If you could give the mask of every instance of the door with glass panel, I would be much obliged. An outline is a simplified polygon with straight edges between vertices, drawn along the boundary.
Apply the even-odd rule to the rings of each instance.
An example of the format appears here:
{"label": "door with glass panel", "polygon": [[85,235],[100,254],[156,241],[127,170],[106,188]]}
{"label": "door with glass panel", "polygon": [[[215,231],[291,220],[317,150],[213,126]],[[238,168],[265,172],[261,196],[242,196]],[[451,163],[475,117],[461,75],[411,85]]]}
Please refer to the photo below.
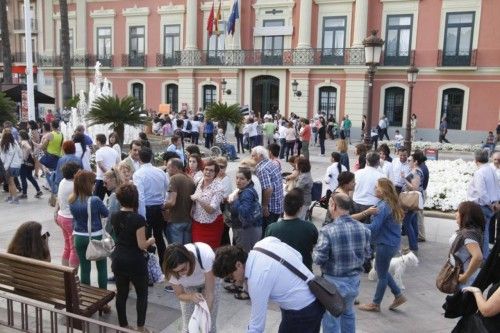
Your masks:
{"label": "door with glass panel", "polygon": [[323,87],[319,89],[319,106],[318,113],[326,115],[326,120],[332,115],[336,120],[336,111],[337,93],[337,89],[333,87]]}
{"label": "door with glass panel", "polygon": [[111,27],[98,27],[97,30],[97,59],[101,64],[102,66],[109,67],[111,66],[112,48],[112,44]]}
{"label": "door with glass panel", "polygon": [[408,66],[410,62],[411,41],[412,35],[412,23],[413,15],[388,15],[387,20],[387,25],[385,49],[384,65],[389,66]]}
{"label": "door with glass panel", "polygon": [[180,62],[180,25],[164,25],[164,50],[163,66],[169,66],[178,65]]}
{"label": "door with glass panel", "polygon": [[223,64],[225,45],[225,40],[226,36],[224,32],[225,30],[225,22],[219,20],[218,24],[219,28],[219,32],[212,34],[212,36],[208,38],[207,64],[212,65],[218,65]]}
{"label": "door with glass panel", "polygon": [[474,12],[464,12],[462,13],[447,13],[446,18],[445,38],[444,43],[444,49],[442,63],[443,66],[469,66],[471,62],[472,46],[474,19]]}
{"label": "door with glass panel", "polygon": [[[262,37],[262,57],[261,61],[263,65],[283,65],[283,57],[284,35],[273,35],[271,36],[266,36]],[[284,20],[264,20],[264,27],[280,27],[284,26]]]}
{"label": "door with glass panel", "polygon": [[323,35],[321,57],[321,64],[344,65],[344,50],[345,46],[346,24],[346,17],[324,17],[323,22]]}
{"label": "door with glass panel", "polygon": [[136,66],[143,67],[145,59],[145,26],[135,26],[129,28],[129,66]]}
{"label": "door with glass panel", "polygon": [[405,92],[403,88],[396,87],[392,87],[385,90],[384,115],[388,118],[389,122],[389,126],[402,127],[404,104],[404,96]]}
{"label": "door with glass panel", "polygon": [[447,121],[448,129],[461,129],[464,103],[464,91],[460,89],[454,88],[443,90],[442,102],[441,119],[445,114],[447,117]]}
{"label": "door with glass panel", "polygon": [[178,85],[174,84],[169,84],[165,86],[165,89],[166,103],[171,105],[171,113],[177,113],[178,109]]}

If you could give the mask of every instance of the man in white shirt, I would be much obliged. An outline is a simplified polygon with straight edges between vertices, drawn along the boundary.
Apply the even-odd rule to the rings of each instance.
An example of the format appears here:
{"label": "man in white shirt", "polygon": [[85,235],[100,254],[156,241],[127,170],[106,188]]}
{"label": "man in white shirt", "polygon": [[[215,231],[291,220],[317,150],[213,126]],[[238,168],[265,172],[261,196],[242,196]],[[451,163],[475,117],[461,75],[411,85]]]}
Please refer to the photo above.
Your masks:
{"label": "man in white shirt", "polygon": [[[355,186],[353,195],[354,207],[354,212],[357,213],[364,211],[372,206],[376,205],[380,199],[375,196],[375,189],[378,179],[386,177],[379,171],[380,155],[376,152],[369,152],[366,156],[366,167],[355,172]],[[369,215],[363,219],[359,220],[364,223],[369,223]]]}
{"label": "man in white shirt", "polygon": [[109,170],[120,162],[120,157],[116,151],[112,148],[106,145],[106,136],[103,134],[96,134],[96,144],[98,148],[95,155],[96,167],[96,180],[95,184],[94,195],[98,196],[102,200],[104,199],[106,192],[103,181],[103,175]]}
{"label": "man in white shirt", "polygon": [[384,136],[386,136],[387,140],[389,140],[388,132],[387,131],[389,123],[388,119],[385,115],[381,117],[378,124],[378,136],[381,141],[382,141]]}
{"label": "man in white shirt", "polygon": [[284,156],[286,147],[286,133],[287,129],[286,124],[287,124],[286,120],[284,120],[280,122],[280,125],[278,129],[279,140],[280,148],[279,158],[284,160]]}
{"label": "man in white shirt", "polygon": [[403,147],[404,148],[399,149],[398,153],[399,159],[394,158],[392,162],[393,169],[392,174],[392,180],[398,194],[400,193],[405,183],[405,178],[410,174],[411,170],[408,160],[408,154],[407,150]]}
{"label": "man in white shirt", "polygon": [[496,174],[496,173],[488,164],[488,158],[489,152],[486,150],[475,150],[475,161],[478,168],[475,172],[467,190],[467,200],[472,201],[481,206],[485,219],[482,249],[483,258],[486,260],[490,252],[489,245],[489,227],[490,221],[493,215],[499,208],[497,203],[500,199],[500,189]]}
{"label": "man in white shirt", "polygon": [[287,332],[316,333],[320,331],[321,322],[325,309],[316,299],[309,289],[307,283],[277,260],[257,250],[259,248],[266,250],[282,258],[310,279],[314,276],[303,263],[300,253],[285,243],[274,237],[267,237],[255,244],[254,248],[247,255],[242,248],[234,246],[227,246],[217,249],[215,258],[212,268],[215,276],[222,278],[229,276],[241,283],[246,279],[252,305],[250,322],[246,331],[250,333],[264,332],[269,299],[280,306],[282,315],[279,332]]}
{"label": "man in white shirt", "polygon": [[163,258],[166,247],[164,242],[163,233],[165,225],[162,212],[164,202],[166,201],[166,197],[169,181],[166,173],[151,164],[153,157],[153,153],[151,149],[143,146],[139,153],[139,157],[141,162],[141,166],[133,175],[133,182],[137,187],[139,198],[138,214],[142,215],[146,220],[146,238],[148,239],[153,234],[156,241],[160,263],[163,263]]}

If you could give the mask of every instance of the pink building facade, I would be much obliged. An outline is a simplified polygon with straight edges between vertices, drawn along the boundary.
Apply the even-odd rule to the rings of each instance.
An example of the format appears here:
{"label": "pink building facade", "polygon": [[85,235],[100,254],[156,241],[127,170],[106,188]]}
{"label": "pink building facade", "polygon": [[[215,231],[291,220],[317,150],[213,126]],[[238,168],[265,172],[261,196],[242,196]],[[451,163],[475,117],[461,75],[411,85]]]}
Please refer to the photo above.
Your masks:
{"label": "pink building facade", "polygon": [[[413,93],[412,111],[418,115],[418,128],[436,131],[442,115],[447,114],[449,129],[469,132],[493,130],[499,120],[500,100],[500,31],[496,17],[500,11],[500,1],[482,0],[239,0],[239,14],[234,35],[221,34],[208,38],[207,23],[213,2],[216,12],[220,1],[181,0],[107,1],[72,0],[69,5],[70,42],[73,58],[73,85],[75,94],[81,89],[86,90],[92,77],[95,60],[101,61],[103,74],[112,82],[112,92],[120,96],[133,95],[142,100],[147,108],[158,109],[159,104],[169,103],[175,111],[182,109],[197,110],[215,101],[247,105],[256,112],[263,113],[269,111],[310,117],[319,112],[339,118],[349,114],[355,126],[360,126],[362,116],[367,111],[368,83],[362,42],[374,28],[385,41],[381,63],[377,68],[373,89],[373,122],[385,113],[394,127],[405,127],[408,109],[409,89],[406,72],[412,62],[420,71]],[[43,36],[38,37],[38,89],[54,97],[61,106],[60,17],[57,2],[45,1],[38,16],[43,24]],[[219,26],[224,31],[234,1],[221,1],[222,18]],[[295,94],[291,87],[295,80],[300,94]],[[221,84],[223,80],[227,83],[224,91]]]}

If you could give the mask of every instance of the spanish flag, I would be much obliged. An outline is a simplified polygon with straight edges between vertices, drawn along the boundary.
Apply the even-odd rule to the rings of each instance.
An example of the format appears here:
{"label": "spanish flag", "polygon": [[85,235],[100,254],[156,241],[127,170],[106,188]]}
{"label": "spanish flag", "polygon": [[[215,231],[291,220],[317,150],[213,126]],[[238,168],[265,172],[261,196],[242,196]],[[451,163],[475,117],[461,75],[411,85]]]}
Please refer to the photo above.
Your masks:
{"label": "spanish flag", "polygon": [[217,36],[221,34],[221,32],[219,29],[219,22],[222,18],[221,7],[221,0],[219,0],[219,5],[218,9],[217,14],[215,17],[214,23],[215,27],[215,32],[214,32]]}
{"label": "spanish flag", "polygon": [[208,19],[207,26],[208,38],[210,38],[211,37],[213,33],[214,21],[214,2],[213,2],[212,6]]}

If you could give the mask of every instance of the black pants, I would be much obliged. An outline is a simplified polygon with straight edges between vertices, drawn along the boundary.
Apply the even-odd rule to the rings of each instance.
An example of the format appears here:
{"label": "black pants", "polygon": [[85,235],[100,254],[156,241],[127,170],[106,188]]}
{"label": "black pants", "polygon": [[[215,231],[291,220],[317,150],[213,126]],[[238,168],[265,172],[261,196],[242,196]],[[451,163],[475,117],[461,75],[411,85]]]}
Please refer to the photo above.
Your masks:
{"label": "black pants", "polygon": [[279,140],[280,144],[280,149],[279,158],[282,159],[284,158],[286,147],[286,139],[282,138]]}
{"label": "black pants", "polygon": [[146,206],[146,237],[147,239],[153,235],[155,239],[155,243],[157,248],[160,264],[161,266],[163,262],[164,254],[166,247],[165,242],[163,237],[163,233],[165,226],[161,208],[161,205],[155,205],[153,206]]}
{"label": "black pants", "polygon": [[22,187],[22,192],[25,196],[27,193],[27,188],[28,186],[27,181],[28,179],[35,188],[38,194],[39,191],[40,193],[40,188],[35,178],[34,180],[33,173],[34,167],[28,166],[24,164],[22,164],[20,170],[20,175]]}
{"label": "black pants", "polygon": [[322,318],[325,311],[324,307],[316,300],[309,305],[299,310],[287,310],[281,309],[282,317],[278,332],[281,333],[291,333],[295,332],[300,333],[319,333],[320,331]]}
{"label": "black pants", "polygon": [[446,139],[446,134],[440,134],[439,137],[439,142],[442,143],[443,141],[447,143],[451,143]]}
{"label": "black pants", "polygon": [[147,275],[135,276],[131,276],[115,274],[117,292],[116,295],[116,308],[120,327],[128,326],[126,311],[126,304],[129,293],[129,284],[132,283],[136,291],[137,297],[136,305],[137,315],[137,326],[142,327],[145,323],[146,314],[148,302],[148,279]]}
{"label": "black pants", "polygon": [[242,134],[238,134],[236,137],[237,145],[237,153],[240,153],[240,146],[241,148],[241,153],[242,153],[246,152],[244,151],[243,136]]}
{"label": "black pants", "polygon": [[198,145],[199,139],[199,132],[191,132],[191,137],[192,143]]}
{"label": "black pants", "polygon": [[287,141],[286,144],[286,161],[288,161],[290,155],[294,156],[294,149],[295,141]]}
{"label": "black pants", "polygon": [[213,144],[213,133],[205,133],[205,146],[206,148],[210,148]]}
{"label": "black pants", "polygon": [[319,138],[320,150],[321,155],[324,155],[325,153],[325,139]]}
{"label": "black pants", "polygon": [[104,185],[103,180],[96,180],[95,182],[94,195],[99,197],[102,200],[104,200],[105,194],[106,196],[107,191]]}

